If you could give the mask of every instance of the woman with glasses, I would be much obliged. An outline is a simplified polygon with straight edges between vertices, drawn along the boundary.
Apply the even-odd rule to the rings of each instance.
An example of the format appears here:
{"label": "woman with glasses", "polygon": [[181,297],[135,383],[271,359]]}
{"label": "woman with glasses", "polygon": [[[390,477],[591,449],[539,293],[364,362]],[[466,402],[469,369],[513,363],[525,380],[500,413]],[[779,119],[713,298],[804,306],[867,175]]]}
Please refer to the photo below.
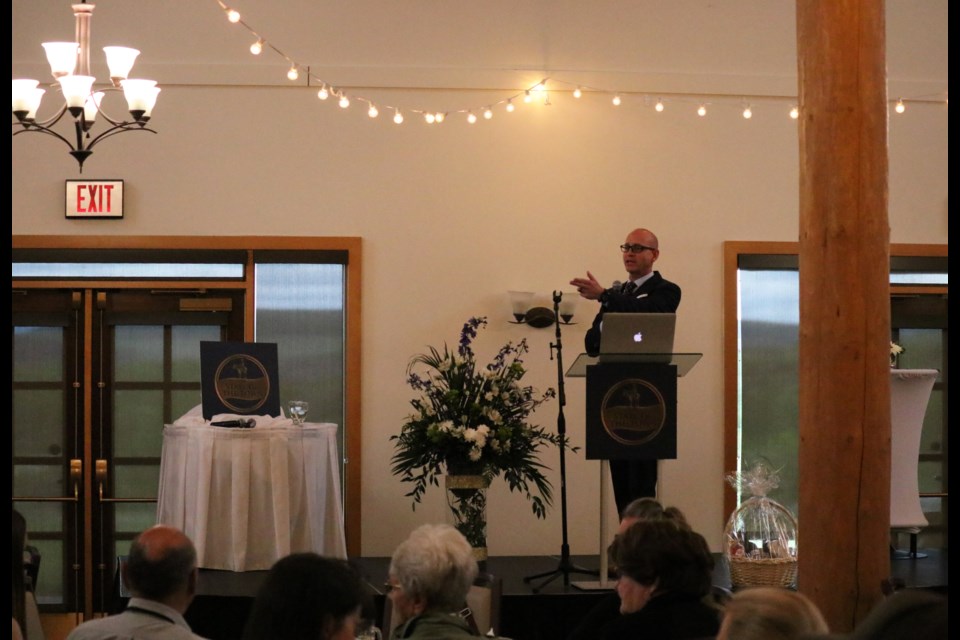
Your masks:
{"label": "woman with glasses", "polygon": [[387,585],[389,604],[400,621],[391,634],[391,639],[440,640],[465,637],[480,637],[460,614],[464,608],[467,595],[478,573],[478,566],[471,547],[463,535],[448,524],[426,524],[417,528],[395,550],[391,560]]}

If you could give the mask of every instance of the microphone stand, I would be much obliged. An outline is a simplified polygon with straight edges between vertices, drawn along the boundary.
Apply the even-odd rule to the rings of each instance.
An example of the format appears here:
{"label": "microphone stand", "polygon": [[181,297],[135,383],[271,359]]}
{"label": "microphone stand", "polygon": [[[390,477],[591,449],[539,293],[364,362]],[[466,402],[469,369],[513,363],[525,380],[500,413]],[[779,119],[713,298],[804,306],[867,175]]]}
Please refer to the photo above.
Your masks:
{"label": "microphone stand", "polygon": [[560,562],[558,568],[552,571],[525,577],[523,582],[527,583],[542,578],[548,578],[532,589],[535,594],[559,576],[563,575],[565,588],[570,585],[569,574],[575,572],[590,575],[599,575],[597,571],[586,569],[573,565],[570,559],[568,539],[566,489],[566,468],[565,463],[566,431],[563,407],[565,406],[564,375],[562,360],[562,349],[559,306],[562,297],[562,293],[558,291],[553,291],[553,302],[556,342],[550,344],[552,361],[554,349],[556,350],[558,385],[557,395],[559,406],[557,422],[557,433],[561,437],[560,456],[560,473],[562,538]]}

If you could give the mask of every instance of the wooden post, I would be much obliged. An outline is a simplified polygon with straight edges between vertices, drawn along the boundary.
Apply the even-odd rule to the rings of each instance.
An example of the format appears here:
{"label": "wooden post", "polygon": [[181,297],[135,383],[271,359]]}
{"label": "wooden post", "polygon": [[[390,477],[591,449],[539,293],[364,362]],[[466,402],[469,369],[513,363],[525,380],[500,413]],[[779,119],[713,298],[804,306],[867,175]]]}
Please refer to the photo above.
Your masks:
{"label": "wooden post", "polygon": [[885,61],[885,9],[883,0],[797,0],[797,39],[800,106],[800,196],[799,477],[798,588],[817,602],[834,632],[849,632],[881,597],[881,582],[889,577],[890,413],[888,348],[890,335],[887,116]]}

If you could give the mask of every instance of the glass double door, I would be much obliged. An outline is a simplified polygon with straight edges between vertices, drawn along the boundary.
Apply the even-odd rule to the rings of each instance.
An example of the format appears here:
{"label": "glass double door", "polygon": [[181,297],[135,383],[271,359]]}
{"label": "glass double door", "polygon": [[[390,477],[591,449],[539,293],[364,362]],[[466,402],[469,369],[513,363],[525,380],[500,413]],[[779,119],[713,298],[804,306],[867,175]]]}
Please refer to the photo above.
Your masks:
{"label": "glass double door", "polygon": [[87,617],[114,605],[115,558],[126,553],[133,536],[155,523],[163,426],[201,403],[199,343],[203,341],[244,340],[244,291],[240,289],[185,289],[182,282],[125,283],[123,289],[89,288],[14,287],[12,307],[12,470],[13,506],[27,518],[28,543],[38,548],[42,559],[36,587],[37,601],[45,612],[78,612]]}

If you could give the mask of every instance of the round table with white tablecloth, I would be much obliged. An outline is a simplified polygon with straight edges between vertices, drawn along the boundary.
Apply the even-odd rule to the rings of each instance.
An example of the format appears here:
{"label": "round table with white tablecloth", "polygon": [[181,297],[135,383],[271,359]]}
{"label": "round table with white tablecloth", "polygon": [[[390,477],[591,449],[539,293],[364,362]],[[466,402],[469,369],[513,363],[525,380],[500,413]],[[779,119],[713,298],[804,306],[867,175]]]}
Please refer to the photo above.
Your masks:
{"label": "round table with white tablecloth", "polygon": [[180,528],[195,542],[200,568],[240,571],[269,569],[276,560],[293,552],[312,551],[325,556],[346,558],[337,446],[337,424],[305,423],[303,427],[292,426],[287,419],[267,426],[259,424],[254,428],[228,428],[202,424],[166,425],[163,432],[157,522]]}

